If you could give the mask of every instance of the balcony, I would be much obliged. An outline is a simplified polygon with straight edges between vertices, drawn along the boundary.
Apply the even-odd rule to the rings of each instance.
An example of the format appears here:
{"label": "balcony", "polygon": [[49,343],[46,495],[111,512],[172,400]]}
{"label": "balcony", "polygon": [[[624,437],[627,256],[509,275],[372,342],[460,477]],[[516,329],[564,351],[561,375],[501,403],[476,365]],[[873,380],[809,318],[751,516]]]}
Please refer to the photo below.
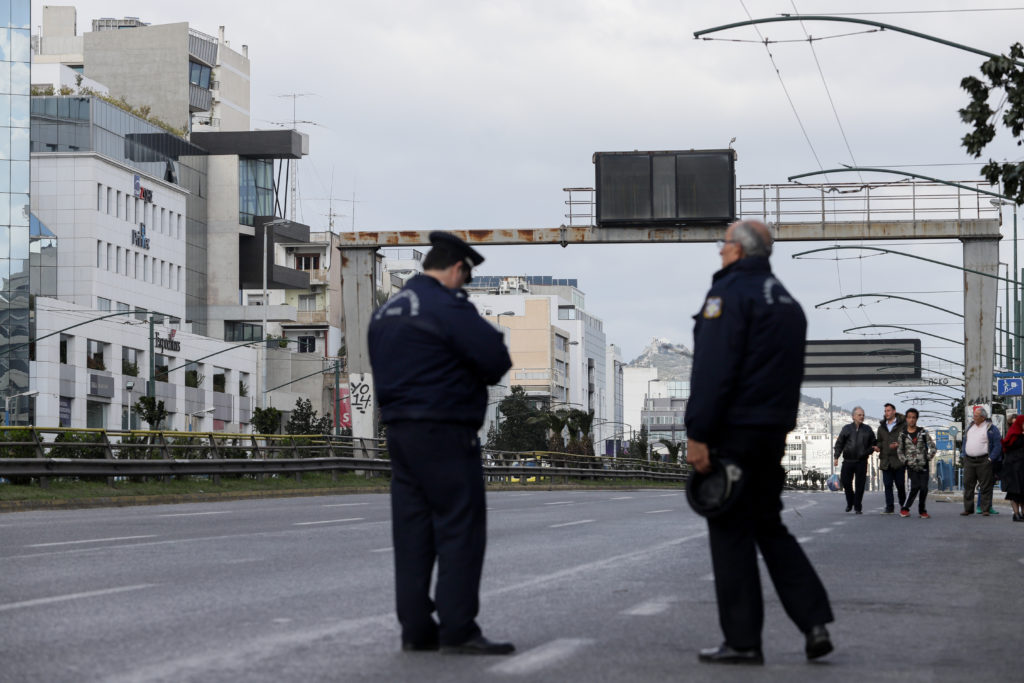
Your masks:
{"label": "balcony", "polygon": [[296,322],[300,324],[304,324],[308,325],[313,324],[327,324],[327,310],[317,310],[315,311],[298,311],[297,314]]}
{"label": "balcony", "polygon": [[212,93],[208,90],[194,84],[190,84],[189,97],[190,112],[209,111],[212,105]]}
{"label": "balcony", "polygon": [[309,281],[310,285],[324,285],[328,284],[329,278],[328,269],[324,268],[316,269],[305,270],[301,271],[309,274]]}

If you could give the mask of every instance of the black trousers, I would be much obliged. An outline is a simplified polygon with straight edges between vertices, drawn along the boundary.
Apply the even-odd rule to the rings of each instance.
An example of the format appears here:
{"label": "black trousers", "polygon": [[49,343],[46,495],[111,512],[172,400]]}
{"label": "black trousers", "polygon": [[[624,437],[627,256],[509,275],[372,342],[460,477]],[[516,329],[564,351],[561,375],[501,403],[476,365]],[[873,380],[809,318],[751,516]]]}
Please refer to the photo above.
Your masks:
{"label": "black trousers", "polygon": [[717,445],[719,455],[737,460],[744,469],[744,486],[733,508],[725,515],[708,521],[710,543],[720,624],[727,644],[738,649],[760,648],[764,611],[757,555],[759,548],[785,611],[802,633],[814,626],[834,621],[827,592],[803,550],[781,521],[781,494],[786,476],[780,462],[784,454],[786,430],[758,429],[729,429],[724,442]]}
{"label": "black trousers", "polygon": [[851,506],[858,511],[862,511],[862,502],[866,480],[867,460],[853,461],[843,459],[840,478],[846,498],[847,506]]}
{"label": "black trousers", "polygon": [[929,470],[919,471],[908,469],[909,480],[911,485],[909,495],[906,502],[905,508],[909,510],[912,506],[916,497],[920,494],[918,508],[920,514],[926,512],[926,498],[928,493],[929,477]]}
{"label": "black trousers", "polygon": [[893,493],[893,484],[897,490],[899,506],[903,509],[906,499],[906,491],[905,486],[907,471],[906,466],[897,468],[882,470],[882,477],[884,489],[885,503],[887,511],[895,507],[895,503]]}
{"label": "black trousers", "polygon": [[[486,542],[486,507],[480,446],[475,428],[463,425],[408,421],[388,424],[387,439],[392,468],[391,495],[397,615],[402,628],[402,642],[425,643],[437,640],[443,645],[457,645],[482,633],[475,620],[479,607],[479,588]],[[434,601],[429,594],[435,560],[438,567]],[[439,626],[432,617],[435,607],[440,621]]]}

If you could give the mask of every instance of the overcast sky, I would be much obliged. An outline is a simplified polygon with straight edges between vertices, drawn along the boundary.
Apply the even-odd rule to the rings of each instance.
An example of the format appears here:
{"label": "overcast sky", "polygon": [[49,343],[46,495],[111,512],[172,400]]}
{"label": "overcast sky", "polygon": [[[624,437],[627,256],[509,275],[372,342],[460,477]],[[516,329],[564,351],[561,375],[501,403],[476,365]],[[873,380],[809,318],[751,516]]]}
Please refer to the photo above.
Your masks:
{"label": "overcast sky", "polygon": [[[252,126],[263,129],[292,118],[292,93],[299,93],[296,117],[310,137],[311,155],[300,164],[301,221],[325,230],[333,194],[337,230],[351,230],[355,196],[355,230],[533,228],[566,223],[563,187],[594,185],[593,151],[724,148],[736,137],[738,184],[784,183],[789,175],[847,164],[889,167],[952,180],[978,179],[981,162],[970,160],[958,142],[967,129],[956,112],[968,102],[959,79],[979,72],[980,56],[894,32],[859,33],[869,27],[833,22],[776,23],[759,28],[770,44],[782,82],[763,43],[693,40],[694,30],[785,13],[858,15],[998,53],[1024,36],[1024,11],[977,11],[1021,5],[1005,0],[975,3],[915,0],[824,2],[772,0],[607,0],[490,2],[483,0],[392,0],[319,2],[301,0],[240,10],[237,2],[210,0],[155,4],[112,0],[77,2],[79,34],[89,30],[93,18],[136,16],[149,23],[184,22],[214,36],[222,24],[233,49],[247,44],[252,65]],[[720,262],[713,245],[484,247],[484,274],[547,274],[578,279],[590,313],[602,318],[608,338],[631,361],[654,336],[692,346],[692,319]],[[842,329],[870,323],[913,324],[920,329],[962,340],[961,322],[952,315],[890,301],[855,310],[814,310],[824,299],[864,292],[897,292],[960,312],[963,306],[961,272],[893,256],[845,260],[793,260],[790,255],[825,243],[778,244],[773,260],[775,271],[808,311],[811,339],[842,338]],[[932,258],[960,264],[960,244],[916,243],[899,247]],[[993,158],[1019,160],[1022,150],[1004,134],[987,150]],[[961,359],[962,347],[923,337],[926,352]],[[836,400],[879,399],[889,390],[837,389]],[[719,38],[757,41],[758,33],[749,27],[718,34]],[[33,2],[33,25],[41,22],[41,2]],[[1009,211],[1005,213],[1004,236],[1013,235]],[[853,183],[855,173],[829,179]],[[809,43],[804,39],[858,33]],[[1013,259],[1006,239],[1001,259]],[[892,176],[865,176],[866,180],[894,180]]]}

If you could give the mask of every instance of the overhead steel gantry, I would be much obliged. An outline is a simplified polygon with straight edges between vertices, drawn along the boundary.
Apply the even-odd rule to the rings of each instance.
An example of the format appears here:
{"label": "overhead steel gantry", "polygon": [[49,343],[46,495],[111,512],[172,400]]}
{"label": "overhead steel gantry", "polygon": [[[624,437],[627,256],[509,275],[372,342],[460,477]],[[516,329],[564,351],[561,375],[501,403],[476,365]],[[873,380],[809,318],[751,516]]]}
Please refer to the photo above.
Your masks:
{"label": "overhead steel gantry", "polygon": [[[965,386],[968,402],[987,403],[991,401],[997,291],[998,242],[1000,238],[1000,218],[976,218],[830,221],[823,209],[821,221],[772,221],[782,215],[765,209],[743,215],[770,223],[776,241],[825,241],[931,239],[958,239],[963,243],[965,335]],[[375,253],[379,248],[428,246],[430,229],[344,233],[339,234],[344,315],[344,337],[347,351],[354,437],[371,438],[376,435],[376,419],[366,333],[374,307],[376,290]],[[725,226],[639,227],[560,227],[549,228],[474,230],[450,230],[471,245],[484,246],[523,245],[656,244],[715,242],[724,236]]]}

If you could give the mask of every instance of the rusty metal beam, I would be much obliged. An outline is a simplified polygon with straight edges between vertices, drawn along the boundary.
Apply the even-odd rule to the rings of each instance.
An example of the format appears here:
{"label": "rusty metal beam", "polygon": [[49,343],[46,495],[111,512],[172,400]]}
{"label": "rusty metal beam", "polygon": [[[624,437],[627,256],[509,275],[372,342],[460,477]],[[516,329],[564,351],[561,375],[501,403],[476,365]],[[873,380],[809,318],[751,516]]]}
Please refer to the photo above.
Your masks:
{"label": "rusty metal beam", "polygon": [[[450,230],[469,244],[498,245],[558,244],[564,246],[571,244],[666,243],[696,243],[717,241],[724,236],[725,226],[645,227],[567,227],[522,229]],[[980,238],[1000,238],[1000,223],[998,219],[951,219],[943,220],[814,222],[784,223],[772,227],[777,241],[807,241]],[[428,246],[430,230],[402,230],[346,233],[338,234],[339,248],[396,247]]]}

